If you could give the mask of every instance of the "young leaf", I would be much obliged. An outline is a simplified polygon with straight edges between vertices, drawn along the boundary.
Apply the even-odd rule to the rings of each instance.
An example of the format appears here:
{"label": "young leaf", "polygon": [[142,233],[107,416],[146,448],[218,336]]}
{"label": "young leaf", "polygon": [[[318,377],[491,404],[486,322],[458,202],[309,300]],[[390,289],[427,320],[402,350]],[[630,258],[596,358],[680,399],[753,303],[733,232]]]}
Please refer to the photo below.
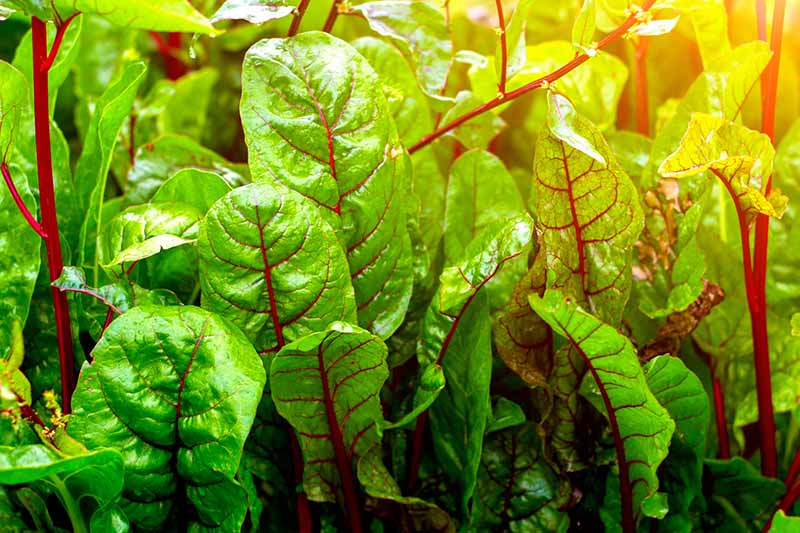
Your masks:
{"label": "young leaf", "polygon": [[[507,47],[507,58],[506,79],[509,80],[521,70],[526,62],[526,34],[527,21],[532,2],[531,0],[519,0],[512,15],[507,20],[506,27],[499,30],[505,31]],[[500,70],[502,67],[502,50],[499,38],[495,53],[495,62],[497,79],[499,80],[501,75]]]}
{"label": "young leaf", "polygon": [[520,428],[512,428],[488,436],[481,460],[476,501],[472,522],[474,527],[496,530],[543,531],[560,531],[569,521],[567,515],[548,505],[556,499],[558,485],[556,475],[539,455],[540,442],[534,426],[529,423]]}
{"label": "young leaf", "polygon": [[79,242],[79,263],[91,268],[95,285],[99,279],[99,263],[96,252],[100,238],[100,230],[103,226],[102,216],[108,173],[116,142],[123,124],[127,120],[139,87],[144,80],[147,69],[144,63],[138,62],[126,67],[119,79],[106,90],[95,105],[90,125],[84,141],[82,154],[77,164],[75,173],[77,190],[80,204],[87,215],[81,227]]}
{"label": "young leaf", "polygon": [[133,524],[144,529],[161,529],[172,516],[184,525],[240,529],[246,512],[246,495],[234,478],[265,382],[265,374],[259,357],[240,331],[218,316],[194,307],[145,307],[134,308],[117,319],[110,325],[93,351],[94,363],[83,367],[73,401],[74,413],[70,419],[69,432],[90,448],[108,447],[120,449],[125,463],[124,510]]}
{"label": "young leaf", "polygon": [[226,0],[212,16],[210,20],[213,23],[226,20],[244,20],[252,24],[261,24],[272,20],[276,20],[290,15],[294,12],[295,7],[288,4],[283,0],[264,2],[261,0]]}
{"label": "young leaf", "polygon": [[128,204],[140,204],[149,201],[163,183],[180,170],[190,168],[218,173],[233,188],[249,181],[249,174],[245,165],[231,163],[219,155],[187,137],[172,135],[165,135],[150,143],[142,145],[135,154],[135,163],[131,168],[127,176],[126,200]]}
{"label": "young leaf", "polygon": [[364,17],[373,31],[392,40],[403,52],[416,69],[416,75],[420,88],[428,95],[434,97],[439,96],[445,87],[452,57],[453,47],[442,11],[427,3],[408,0],[388,0],[362,3],[351,8],[349,12]]}
{"label": "young leaf", "polygon": [[[493,139],[495,139],[506,126],[506,122],[500,117],[494,114],[487,113],[465,123],[448,133],[447,136],[451,136],[468,149],[486,150]],[[470,91],[461,91],[456,95],[454,103],[442,117],[442,123],[446,124],[483,103],[477,95]]]}
{"label": "young leaf", "polygon": [[157,254],[161,251],[195,242],[197,238],[198,228],[202,213],[185,204],[173,203],[158,203],[132,207],[119,214],[107,224],[103,232],[101,245],[98,251],[98,258],[103,267],[108,269],[112,267],[142,260]]}
{"label": "young leaf", "polygon": [[657,469],[666,456],[675,425],[668,413],[658,402],[648,387],[635,350],[628,340],[613,328],[594,317],[557,291],[546,291],[543,297],[532,296],[529,300],[532,308],[560,335],[566,339],[584,362],[601,398],[601,407],[609,422],[614,441],[618,467],[623,530],[635,531],[635,520],[644,501],[656,494],[658,487]]}
{"label": "young leaf", "polygon": [[161,185],[149,202],[154,203],[181,203],[190,205],[202,213],[207,213],[214,202],[231,191],[231,185],[217,173],[199,169],[187,168],[178,171]]}
{"label": "young leaf", "polygon": [[411,293],[413,276],[406,222],[405,196],[408,190],[411,170],[408,157],[402,148],[382,93],[380,80],[364,58],[346,43],[325,33],[308,32],[289,39],[263,40],[251,47],[244,61],[241,113],[250,155],[250,164],[256,180],[281,183],[318,203],[322,215],[338,232],[340,241],[346,250],[355,293],[360,324],[384,338],[394,332],[403,320]]}
{"label": "young leaf", "polygon": [[643,218],[635,187],[618,163],[600,132],[584,118],[577,114],[566,98],[554,94],[550,103],[560,112],[556,122],[542,131],[537,141],[534,162],[534,179],[530,208],[539,215],[538,223],[542,230],[541,242],[548,272],[548,288],[559,288],[610,323],[617,324],[628,297],[631,280],[630,265],[630,251],[643,225]]}
{"label": "young leaf", "polygon": [[355,302],[346,259],[329,225],[319,218],[312,205],[292,191],[266,181],[235,189],[215,204],[201,224],[198,247],[203,307],[222,314],[239,326],[261,355],[273,354],[286,344],[312,332],[324,330],[330,322],[355,320]]}
{"label": "young leaf", "polygon": [[182,0],[55,0],[53,3],[61,17],[65,17],[77,12],[98,14],[118,26],[169,32],[179,32],[209,34],[217,33],[209,21],[189,3]]}
{"label": "young leaf", "polygon": [[738,214],[749,225],[759,213],[780,218],[787,205],[787,199],[776,190],[767,197],[760,189],[772,172],[774,149],[768,136],[720,118],[708,114],[694,113],[678,149],[665,159],[659,167],[659,173],[665,177],[681,178],[709,170],[721,180],[734,202]]}
{"label": "young leaf", "polygon": [[338,321],[324,331],[310,334],[286,345],[275,357],[271,365],[270,377],[273,399],[279,413],[293,425],[298,434],[305,462],[303,487],[312,501],[336,502],[340,489],[348,499],[356,490],[353,468],[380,437],[378,422],[383,418],[378,395],[388,375],[386,361],[387,349],[381,340],[367,331]]}
{"label": "young leaf", "polygon": [[596,30],[596,12],[594,0],[584,0],[580,10],[573,24],[572,31],[572,42],[579,47],[588,47],[593,41],[594,34]]}

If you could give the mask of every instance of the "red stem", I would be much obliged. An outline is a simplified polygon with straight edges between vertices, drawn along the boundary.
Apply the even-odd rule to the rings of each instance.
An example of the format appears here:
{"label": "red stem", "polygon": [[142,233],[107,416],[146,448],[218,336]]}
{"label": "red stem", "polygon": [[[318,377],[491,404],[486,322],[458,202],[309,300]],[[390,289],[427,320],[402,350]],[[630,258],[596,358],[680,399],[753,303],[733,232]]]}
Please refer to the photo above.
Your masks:
{"label": "red stem", "polygon": [[498,87],[500,94],[506,94],[507,73],[507,44],[506,27],[503,10],[502,0],[495,0],[497,13],[500,36],[501,54],[501,62],[500,81]]}
{"label": "red stem", "polygon": [[131,113],[129,119],[129,141],[128,152],[130,165],[133,166],[135,163],[135,132],[136,118],[135,114]]}
{"label": "red stem", "polygon": [[[549,74],[505,94],[499,95],[493,99],[478,106],[461,116],[454,119],[442,126],[437,127],[434,131],[424,137],[414,145],[409,148],[409,153],[413,153],[424,147],[448,132],[477,116],[531,91],[542,87],[559,79],[591,58],[586,53],[579,53],[570,61]],[[600,41],[597,46],[598,51],[620,37],[637,22],[637,14],[633,13],[626,21]],[[639,11],[640,13],[649,10],[656,0],[647,0]]]}
{"label": "red stem", "polygon": [[787,488],[795,484],[796,481],[800,472],[800,447],[798,447],[788,472],[785,482]]}
{"label": "red stem", "polygon": [[330,33],[337,19],[339,12],[339,5],[341,0],[334,0],[325,22],[322,31],[325,32]]}
{"label": "red stem", "polygon": [[313,527],[308,498],[304,490],[302,490],[304,464],[303,463],[302,453],[296,436],[293,429],[289,428],[290,444],[295,482],[296,487],[298,487],[296,498],[297,503],[298,523],[298,531],[301,533],[312,533]]}
{"label": "red stem", "polygon": [[301,22],[311,0],[301,0],[294,13],[292,22],[288,31],[288,36],[293,36],[297,34]]}
{"label": "red stem", "polygon": [[4,162],[0,164],[0,171],[2,171],[2,175],[15,203],[30,226],[42,239],[46,238],[46,235],[42,227],[27,207],[20,196],[12,179],[7,164]]}
{"label": "red stem", "polygon": [[636,117],[637,131],[644,136],[649,136],[649,115],[648,92],[647,59],[649,44],[649,40],[645,37],[640,37],[635,49],[636,83]]}
{"label": "red stem", "polygon": [[159,32],[151,31],[149,33],[158,51],[162,57],[164,64],[165,74],[168,80],[176,80],[185,75],[187,71],[187,67],[177,53],[182,48],[182,35],[177,32],[169,32],[166,41]]}
{"label": "red stem", "polygon": [[47,71],[51,68],[62,42],[67,29],[72,20],[80,14],[78,11],[66,19],[63,23],[59,25],[52,46],[51,51],[44,62],[41,66],[41,70]]}
{"label": "red stem", "polygon": [[762,533],[765,533],[769,531],[775,516],[779,510],[780,511],[788,512],[800,496],[800,483],[797,483],[789,489],[784,497],[780,501],[776,510],[762,529]]}
{"label": "red stem", "polygon": [[709,354],[702,349],[696,341],[692,338],[692,344],[695,351],[705,363],[707,365],[712,383],[713,399],[714,403],[716,428],[718,440],[718,454],[721,459],[729,459],[731,456],[729,439],[725,415],[724,389],[719,378],[716,374],[716,363]]}
{"label": "red stem", "polygon": [[[47,252],[49,274],[51,283],[61,275],[63,267],[56,210],[51,152],[48,79],[47,60],[47,32],[45,22],[33,16],[32,21],[32,39],[34,91],[34,112],[36,147],[39,191],[40,195],[41,225],[46,236],[44,240]],[[51,287],[51,293],[53,298],[58,341],[62,396],[62,409],[65,414],[71,412],[71,397],[76,384],[72,339],[68,305],[65,294],[55,287]],[[56,41],[51,52],[51,57],[56,57],[60,41]],[[69,18],[59,29],[62,34],[73,17]]]}
{"label": "red stem", "polygon": [[[759,411],[759,428],[761,443],[762,473],[766,476],[775,477],[777,473],[777,454],[775,442],[775,427],[773,413],[766,308],[766,281],[769,232],[769,216],[758,213],[756,220],[753,273],[754,309],[751,313]],[[773,55],[761,77],[762,99],[762,119],[761,130],[775,143],[775,116],[785,8],[785,0],[775,0],[770,45]],[[759,37],[766,41],[766,14],[762,0],[759,3]],[[772,175],[769,175],[764,188],[765,194],[769,194],[772,187]]]}

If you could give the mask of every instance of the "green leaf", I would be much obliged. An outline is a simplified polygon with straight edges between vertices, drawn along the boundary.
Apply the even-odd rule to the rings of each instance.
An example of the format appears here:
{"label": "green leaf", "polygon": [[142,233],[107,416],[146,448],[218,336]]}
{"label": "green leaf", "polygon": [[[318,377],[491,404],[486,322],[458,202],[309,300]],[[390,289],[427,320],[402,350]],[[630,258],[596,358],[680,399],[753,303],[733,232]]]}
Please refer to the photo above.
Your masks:
{"label": "green leaf", "polygon": [[138,114],[139,118],[157,111],[156,118],[159,134],[178,134],[190,137],[200,141],[206,133],[207,125],[207,117],[210,105],[218,97],[214,92],[220,76],[219,72],[213,68],[205,68],[189,73],[174,81],[160,80],[151,92],[156,101],[149,104],[155,109],[141,109]]}
{"label": "green leaf", "polygon": [[382,415],[378,394],[388,376],[387,349],[380,339],[363,329],[337,321],[325,331],[310,334],[286,345],[273,359],[270,372],[270,381],[274,403],[279,413],[290,422],[297,432],[305,462],[303,473],[303,487],[311,501],[337,502],[337,493],[344,483],[353,483],[353,468],[375,443],[380,441],[379,423]]}
{"label": "green leaf", "polygon": [[239,530],[246,512],[246,495],[234,478],[265,382],[265,374],[259,357],[238,329],[218,316],[194,307],[145,307],[136,307],[118,318],[110,325],[93,351],[94,363],[83,367],[73,401],[74,412],[69,423],[69,432],[92,449],[102,447],[119,448],[125,463],[124,510],[136,528],[159,529],[167,524],[173,508],[197,516],[191,522],[214,529]]}
{"label": "green leaf", "polygon": [[487,429],[487,434],[498,431],[504,430],[508,428],[523,425],[526,421],[526,416],[522,408],[516,403],[502,396],[498,398],[493,410],[491,424]]}
{"label": "green leaf", "polygon": [[275,353],[285,344],[312,332],[324,330],[330,322],[355,320],[355,303],[346,260],[337,240],[327,223],[320,219],[313,206],[299,195],[283,187],[264,182],[237,188],[215,204],[201,224],[198,248],[200,265],[203,307],[223,314],[240,327],[261,355]]}
{"label": "green leaf", "polygon": [[675,28],[680,18],[676,16],[675,18],[654,20],[634,25],[629,31],[633,34],[644,37],[650,37],[664,35],[671,32]]}
{"label": "green leaf", "polygon": [[766,197],[761,188],[771,174],[774,155],[774,150],[768,136],[713,115],[694,113],[678,149],[665,159],[659,167],[659,173],[665,177],[681,178],[709,170],[720,179],[734,201],[737,212],[749,225],[759,213],[778,218],[782,216],[787,200],[777,190]]}
{"label": "green leaf", "polygon": [[780,480],[761,476],[757,470],[752,464],[740,457],[736,457],[730,460],[708,459],[704,460],[707,474],[711,476],[711,483],[707,491],[716,506],[730,507],[738,519],[747,523],[762,522],[769,517],[775,503],[785,492],[785,488]]}
{"label": "green leaf", "polygon": [[[491,142],[506,126],[506,122],[500,117],[490,113],[484,113],[468,121],[445,135],[453,137],[467,149],[475,149],[486,150]],[[449,108],[442,118],[441,124],[446,124],[484,103],[477,95],[470,91],[461,91],[456,96],[453,106]]]}
{"label": "green leaf", "polygon": [[380,80],[364,58],[346,43],[325,33],[307,32],[292,38],[263,40],[251,47],[244,61],[241,111],[250,157],[250,164],[256,180],[282,183],[319,204],[321,214],[337,231],[339,239],[346,251],[355,293],[360,324],[383,338],[390,336],[402,322],[410,298],[413,279],[409,237],[406,228],[406,197],[410,182],[410,161],[402,147],[381,90]]}
{"label": "green leaf", "polygon": [[197,240],[198,228],[202,213],[187,204],[171,203],[158,203],[131,207],[119,214],[108,223],[103,232],[101,244],[98,253],[98,259],[104,268],[110,269],[111,267],[142,260],[155,255],[164,250],[193,243]]}
{"label": "green leaf", "polygon": [[628,297],[631,281],[630,265],[632,248],[642,228],[643,218],[635,186],[617,162],[601,133],[583,117],[576,114],[565,98],[553,94],[552,103],[562,110],[566,121],[553,124],[550,130],[543,129],[537,141],[534,160],[534,177],[530,207],[538,216],[538,225],[542,231],[540,242],[545,254],[549,288],[558,288],[597,314],[599,318],[612,324],[618,323]]}
{"label": "green leaf", "polygon": [[127,66],[118,80],[108,87],[95,105],[92,119],[83,144],[83,150],[77,164],[75,173],[76,185],[81,205],[87,215],[81,227],[79,246],[79,263],[91,268],[95,285],[99,278],[99,259],[96,252],[100,239],[100,230],[103,226],[102,214],[108,174],[115,145],[123,124],[127,120],[139,87],[145,78],[147,69],[144,63],[138,62]]}
{"label": "green leaf", "polygon": [[800,336],[800,313],[794,313],[791,318],[791,336]]}
{"label": "green leaf", "polygon": [[209,21],[189,3],[182,0],[55,0],[54,5],[61,17],[65,18],[75,12],[99,14],[116,25],[126,27],[168,32],[179,32],[209,34],[217,33]]}
{"label": "green leaf", "polygon": [[474,527],[479,527],[481,531],[501,529],[515,531],[566,531],[569,521],[568,515],[547,504],[554,501],[558,492],[558,482],[555,474],[539,454],[540,442],[533,424],[528,423],[520,428],[512,428],[489,436],[484,447],[479,475],[476,503],[472,520]]}
{"label": "green leaf", "polygon": [[584,0],[580,10],[573,24],[572,31],[572,42],[579,47],[588,47],[593,42],[593,38],[596,30],[596,13],[594,0]]}
{"label": "green leaf", "polygon": [[250,181],[246,166],[232,163],[188,137],[173,135],[165,135],[150,143],[142,145],[137,151],[134,164],[127,176],[127,184],[126,199],[129,204],[138,204],[148,202],[163,183],[180,170],[190,168],[218,173],[232,188]]}
{"label": "green leaf", "polygon": [[[0,446],[0,484],[9,485],[29,484],[38,482],[57,494],[75,531],[86,531],[86,517],[83,516],[82,503],[84,499],[94,499],[100,507],[95,515],[108,512],[119,497],[123,487],[123,460],[119,452],[111,449],[103,449],[77,454],[66,454],[51,447],[40,444],[33,444],[13,447]],[[91,516],[91,521],[95,523],[95,518]]]}
{"label": "green leaf", "polygon": [[[503,28],[506,35],[507,51],[507,58],[506,79],[509,80],[521,70],[525,64],[526,60],[526,39],[525,37],[528,17],[532,2],[531,0],[519,0],[512,15],[507,18],[506,28]],[[495,52],[496,80],[500,80],[502,61],[502,49],[499,38]]]}
{"label": "green leaf", "polygon": [[261,0],[226,0],[212,16],[210,20],[213,23],[226,20],[244,20],[252,24],[261,24],[272,20],[276,20],[290,15],[295,11],[295,7],[287,4],[284,0],[273,1],[266,3]]}
{"label": "green leaf", "polygon": [[231,191],[231,185],[221,177],[218,173],[194,168],[187,168],[178,171],[161,185],[151,199],[150,203],[181,203],[189,205],[203,213],[207,213],[214,202],[221,198]]}
{"label": "green leaf", "polygon": [[771,526],[768,531],[771,533],[791,533],[800,529],[800,517],[792,516],[787,516],[783,510],[778,510],[773,519]]}
{"label": "green leaf", "polygon": [[[667,455],[675,424],[650,390],[639,362],[636,351],[628,339],[611,327],[585,311],[558,291],[549,290],[540,298],[533,295],[529,300],[532,308],[560,335],[566,339],[583,361],[601,400],[598,406],[608,419],[614,440],[620,479],[620,491],[623,508],[621,516],[631,519],[638,515],[644,501],[656,494],[658,487],[657,469]],[[624,496],[626,492],[631,495],[628,502]]]}
{"label": "green leaf", "polygon": [[417,417],[428,409],[437,398],[445,386],[446,382],[441,366],[434,364],[427,367],[422,371],[413,395],[412,405],[412,409],[399,420],[391,423],[384,423],[381,429],[393,429],[406,428],[416,421]]}
{"label": "green leaf", "polygon": [[548,105],[547,126],[551,134],[571,147],[588,156],[603,166],[607,166],[607,162],[604,156],[595,149],[594,144],[586,135],[591,133],[582,131],[590,128],[586,120],[580,117],[572,103],[565,96],[551,91],[548,95]]}
{"label": "green leaf", "polygon": [[374,37],[364,37],[356,40],[352,44],[360,54],[364,56],[382,79],[384,94],[397,127],[400,138],[405,146],[411,146],[434,129],[434,122],[430,107],[424,94],[418,86],[414,72],[400,51],[390,44]]}
{"label": "green leaf", "polygon": [[643,367],[649,388],[658,401],[669,413],[676,425],[675,436],[692,448],[698,457],[703,457],[706,443],[706,435],[710,421],[710,410],[708,397],[699,378],[678,358],[667,356],[658,356],[651,360]]}
{"label": "green leaf", "polygon": [[0,60],[0,152],[5,163],[11,143],[23,119],[24,114],[30,105],[29,96],[29,89],[26,77],[17,68],[6,62]]}
{"label": "green leaf", "polygon": [[364,17],[373,31],[390,39],[403,53],[416,70],[416,75],[420,88],[428,95],[434,97],[439,96],[446,86],[453,50],[453,46],[442,10],[434,7],[427,3],[408,0],[388,0],[362,3],[351,8],[349,12]]}

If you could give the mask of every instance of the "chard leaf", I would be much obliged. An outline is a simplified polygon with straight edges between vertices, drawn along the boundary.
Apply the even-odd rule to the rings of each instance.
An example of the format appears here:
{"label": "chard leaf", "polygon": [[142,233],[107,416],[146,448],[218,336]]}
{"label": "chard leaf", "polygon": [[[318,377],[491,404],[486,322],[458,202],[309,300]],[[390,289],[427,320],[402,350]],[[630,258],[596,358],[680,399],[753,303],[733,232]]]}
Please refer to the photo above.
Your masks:
{"label": "chard leaf", "polygon": [[357,304],[359,323],[385,339],[401,325],[410,298],[413,279],[409,237],[406,228],[405,196],[409,188],[411,169],[409,159],[402,147],[381,90],[380,80],[364,58],[346,43],[325,33],[307,32],[292,38],[263,40],[251,47],[244,61],[241,112],[255,181],[271,181],[285,185],[317,203],[321,214],[338,232],[339,239],[346,251]]}
{"label": "chard leaf", "polygon": [[553,92],[548,92],[548,104],[547,127],[554,137],[593,159],[603,167],[607,166],[607,162],[604,156],[597,151],[592,140],[588,139],[585,135],[590,132],[581,131],[588,129],[586,119],[581,119],[572,103],[563,95]]}
{"label": "chard leaf", "polygon": [[472,518],[473,527],[492,529],[528,531],[564,531],[569,522],[568,516],[549,504],[555,500],[558,492],[557,476],[539,455],[540,442],[534,426],[529,423],[519,428],[511,428],[487,437],[483,452],[479,474],[476,504]]}
{"label": "chard leaf", "polygon": [[202,213],[207,213],[215,201],[224,196],[231,190],[231,185],[216,173],[204,170],[192,168],[187,168],[178,171],[161,185],[149,202],[154,203],[182,203],[192,206]]}
{"label": "chard leaf", "polygon": [[579,47],[587,47],[593,42],[593,38],[596,30],[596,9],[594,0],[584,0],[580,10],[573,24],[572,31],[572,42]]}
{"label": "chard leaf", "polygon": [[[497,137],[506,126],[506,122],[496,114],[486,113],[466,122],[445,135],[453,137],[467,149],[475,149],[486,150],[493,139]],[[454,104],[447,111],[442,118],[441,123],[446,124],[472,110],[483,102],[477,95],[470,91],[461,91],[456,95]]]}
{"label": "chard leaf", "polygon": [[412,410],[395,422],[382,424],[382,429],[396,429],[409,427],[412,423],[416,421],[417,417],[428,409],[437,398],[445,386],[446,382],[443,371],[440,365],[433,364],[425,368],[421,373],[420,378],[415,389],[412,402]]}
{"label": "chard leaf", "polygon": [[16,446],[0,446],[0,485],[14,485],[31,484],[47,491],[52,490],[58,497],[68,514],[73,527],[86,529],[87,518],[83,516],[82,507],[92,508],[82,500],[93,499],[99,508],[90,517],[92,525],[98,523],[103,514],[112,512],[123,488],[123,458],[117,450],[109,449],[100,449],[90,452],[78,449],[67,452],[40,443]]}
{"label": "chard leaf", "polygon": [[232,163],[188,137],[173,135],[166,135],[142,146],[136,151],[135,162],[127,176],[126,200],[128,204],[140,204],[149,201],[163,183],[180,170],[188,168],[203,170],[217,173],[233,188],[249,181],[249,174],[246,166]]}
{"label": "chard leaf", "polygon": [[491,376],[491,327],[485,291],[480,291],[500,270],[505,264],[525,251],[533,235],[533,225],[529,217],[524,215],[490,225],[468,246],[462,259],[455,265],[446,269],[441,277],[441,285],[428,310],[422,325],[422,339],[416,356],[422,368],[434,363],[442,366],[447,386],[429,410],[436,454],[443,468],[451,478],[458,481],[462,489],[461,506],[467,511],[474,492],[484,433],[491,417],[489,389]]}
{"label": "chard leaf", "polygon": [[53,5],[61,17],[65,18],[73,13],[77,12],[98,14],[118,26],[169,32],[179,32],[209,34],[217,33],[208,19],[199,12],[189,3],[182,0],[54,0]]}
{"label": "chard leaf", "polygon": [[[151,91],[146,107],[137,111],[137,136],[143,124],[141,120],[149,115],[155,115],[158,134],[179,134],[201,141],[206,133],[209,107],[216,97],[214,90],[221,74],[214,68],[204,68],[187,74],[176,80],[160,80]],[[145,138],[155,138],[154,134],[145,136]]]}
{"label": "chard leaf", "polygon": [[352,7],[349,12],[364,17],[373,31],[392,40],[403,52],[411,64],[415,66],[417,79],[420,87],[427,95],[434,97],[439,96],[445,87],[450,66],[453,48],[443,12],[427,3],[408,0],[369,1]]}
{"label": "chard leaf", "polygon": [[629,293],[631,281],[630,264],[630,251],[644,224],[635,186],[615,159],[603,136],[588,120],[577,114],[567,99],[555,95],[552,102],[564,111],[565,122],[558,121],[542,131],[537,141],[534,160],[534,182],[532,187],[531,210],[538,214],[538,225],[542,230],[541,243],[548,272],[548,288],[558,288],[610,323],[615,324],[619,321]]}
{"label": "chard leaf", "polygon": [[659,356],[650,360],[644,367],[645,376],[649,387],[661,406],[665,408],[675,423],[675,437],[691,447],[699,459],[703,457],[706,443],[706,434],[710,421],[710,409],[707,395],[699,378],[678,358],[669,356]]}
{"label": "chard leaf", "polygon": [[210,20],[213,23],[226,20],[244,20],[253,24],[261,24],[272,20],[276,20],[290,15],[295,11],[295,7],[287,4],[284,0],[273,0],[269,2],[265,2],[262,0],[226,0],[212,16]]}
{"label": "chard leaf", "polygon": [[[519,72],[525,64],[526,60],[526,40],[525,36],[527,24],[527,20],[532,2],[531,0],[519,0],[511,16],[507,18],[506,26],[501,30],[505,31],[507,47],[507,57],[506,80],[510,79]],[[496,78],[499,82],[501,76],[502,60],[502,50],[499,38],[495,53]]]}
{"label": "chard leaf", "polygon": [[397,127],[400,138],[405,146],[411,146],[434,129],[434,121],[426,97],[417,84],[416,78],[413,71],[400,51],[389,43],[373,37],[363,37],[351,43],[358,52],[365,57],[381,78],[384,85],[383,89],[389,108]]}
{"label": "chard leaf", "polygon": [[176,203],[158,203],[132,207],[119,214],[106,225],[98,253],[100,261],[104,268],[110,269],[116,266],[143,260],[155,255],[164,250],[193,243],[197,240],[198,226],[203,214],[189,205]]}
{"label": "chard leaf", "polygon": [[69,432],[92,449],[107,447],[120,449],[126,466],[122,508],[136,528],[157,529],[169,526],[171,516],[185,527],[202,525],[212,529],[239,530],[245,517],[247,499],[244,491],[234,478],[265,382],[265,374],[259,357],[238,329],[216,315],[194,307],[165,307],[145,306],[132,309],[111,323],[93,351],[94,363],[83,367],[73,401],[74,412],[69,425]]}
{"label": "chard leaf", "polygon": [[[710,496],[708,515],[724,514],[737,522],[747,524],[759,524],[768,518],[774,504],[786,491],[780,480],[762,476],[752,464],[739,456],[729,460],[705,459],[706,475],[711,478],[707,492]],[[716,524],[717,528],[722,524]]]}
{"label": "chard leaf", "polygon": [[[23,325],[27,319],[36,281],[40,268],[41,257],[40,253],[41,239],[28,224],[20,212],[6,184],[2,183],[0,187],[0,286],[4,287],[0,293],[0,338],[11,339],[11,327],[16,321]],[[20,166],[13,162],[14,154],[10,149],[12,143],[19,142],[15,137],[22,125],[23,114],[29,106],[27,83],[22,73],[8,63],[0,61],[0,160],[24,203],[36,217],[36,201],[29,187],[29,179]],[[9,343],[0,343],[0,361],[11,351]]]}
{"label": "chard leaf", "polygon": [[310,334],[284,346],[272,361],[270,375],[272,397],[278,412],[292,424],[298,435],[305,462],[303,473],[303,487],[311,501],[336,502],[339,490],[355,490],[354,467],[376,442],[380,442],[379,423],[382,419],[379,394],[388,374],[386,347],[380,339],[363,329],[337,321],[326,330]]}
{"label": "chard leaf", "polygon": [[345,257],[329,225],[319,218],[312,204],[293,191],[266,181],[237,188],[215,203],[201,224],[198,248],[200,265],[203,307],[224,315],[242,329],[261,355],[275,354],[285,343],[324,329],[332,322],[355,320],[355,303]]}
{"label": "chard leaf", "polygon": [[713,115],[694,113],[678,149],[665,159],[659,167],[659,173],[665,177],[681,178],[709,170],[721,180],[734,202],[738,215],[749,225],[759,213],[778,218],[782,216],[788,201],[777,189],[767,196],[762,192],[762,184],[766,184],[767,178],[771,175],[775,151],[768,136]]}
{"label": "chard leaf", "polygon": [[109,86],[95,105],[91,121],[83,144],[84,148],[78,161],[75,174],[77,190],[81,205],[87,215],[81,227],[79,242],[79,263],[91,268],[95,285],[99,280],[99,259],[96,251],[99,245],[107,178],[116,142],[123,124],[127,120],[139,87],[144,80],[147,70],[144,63],[138,62],[126,67],[117,81]]}
{"label": "chard leaf", "polygon": [[532,308],[560,335],[565,338],[585,364],[601,399],[599,406],[608,419],[615,444],[622,511],[622,523],[631,529],[635,528],[635,520],[647,500],[655,495],[658,489],[657,469],[667,455],[675,424],[648,387],[635,350],[628,340],[613,328],[585,311],[574,302],[557,291],[546,291],[543,297],[532,296],[529,300]]}
{"label": "chard leaf", "polygon": [[800,527],[800,517],[794,516],[787,516],[783,510],[778,510],[773,519],[770,527],[769,532],[774,533],[791,533],[798,530]]}

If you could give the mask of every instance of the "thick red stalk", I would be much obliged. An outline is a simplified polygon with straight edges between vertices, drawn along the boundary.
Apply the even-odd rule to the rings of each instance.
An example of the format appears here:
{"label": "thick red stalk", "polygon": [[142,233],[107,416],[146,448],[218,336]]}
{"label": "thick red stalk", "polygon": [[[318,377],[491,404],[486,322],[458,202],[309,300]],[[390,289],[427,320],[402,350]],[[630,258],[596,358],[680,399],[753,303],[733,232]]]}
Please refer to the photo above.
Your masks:
{"label": "thick red stalk", "polygon": [[[443,135],[475,117],[493,109],[529,92],[546,86],[564,76],[588,60],[590,56],[584,53],[579,53],[570,61],[549,74],[509,92],[499,95],[493,99],[478,106],[466,113],[437,128],[408,149],[409,153],[413,153],[426,146]],[[634,13],[624,22],[600,41],[597,45],[598,50],[602,49],[623,35],[637,22],[637,13]],[[649,10],[656,0],[647,0],[639,11],[639,13]]]}
{"label": "thick red stalk", "polygon": [[[47,31],[45,22],[35,17],[32,20],[32,35],[34,102],[34,117],[39,191],[40,195],[41,225],[46,236],[44,240],[47,253],[49,275],[52,283],[61,275],[63,264],[59,235],[53,178],[50,132],[48,75]],[[62,409],[65,414],[71,412],[71,397],[76,384],[72,339],[68,305],[66,295],[55,287],[51,287],[57,331],[61,377]],[[51,52],[53,58],[58,52],[57,41]],[[59,28],[59,34],[66,30],[66,23]]]}
{"label": "thick red stalk", "polygon": [[322,31],[330,33],[338,17],[341,0],[334,0],[323,27]]}
{"label": "thick red stalk", "polygon": [[301,22],[311,0],[301,0],[294,13],[292,22],[288,31],[288,36],[293,36],[297,34]]}
{"label": "thick red stalk", "polygon": [[[759,412],[759,429],[761,441],[762,474],[772,477],[777,476],[777,454],[775,442],[775,428],[772,405],[771,380],[767,323],[766,280],[769,231],[769,217],[760,213],[756,219],[753,268],[755,309],[751,312]],[[761,77],[762,99],[762,115],[761,130],[775,143],[775,120],[779,71],[785,10],[785,0],[775,0],[770,45],[773,55]],[[766,41],[766,13],[763,17],[759,16],[759,36]],[[764,187],[765,194],[769,194],[772,187],[772,178],[770,174]],[[763,5],[759,10],[761,16]]]}
{"label": "thick red stalk", "polygon": [[500,81],[498,87],[500,94],[506,94],[507,70],[507,44],[506,27],[503,10],[502,0],[495,0],[498,19],[498,29],[500,37],[501,52]]}
{"label": "thick red stalk", "polygon": [[648,38],[639,36],[639,40],[635,47],[636,85],[636,121],[637,131],[644,136],[649,136],[649,115],[648,92],[647,61],[649,42]]}
{"label": "thick red stalk", "polygon": [[0,164],[0,171],[1,171],[6,184],[16,205],[32,229],[42,238],[46,238],[46,235],[42,227],[33,214],[29,210],[20,196],[13,181],[8,167],[5,162]]}
{"label": "thick red stalk", "polygon": [[708,353],[704,351],[694,339],[691,340],[695,351],[705,363],[707,365],[712,383],[712,395],[714,403],[715,421],[718,440],[718,456],[722,459],[729,459],[731,456],[729,439],[725,414],[724,390],[721,382],[719,378],[716,374],[716,364]]}

